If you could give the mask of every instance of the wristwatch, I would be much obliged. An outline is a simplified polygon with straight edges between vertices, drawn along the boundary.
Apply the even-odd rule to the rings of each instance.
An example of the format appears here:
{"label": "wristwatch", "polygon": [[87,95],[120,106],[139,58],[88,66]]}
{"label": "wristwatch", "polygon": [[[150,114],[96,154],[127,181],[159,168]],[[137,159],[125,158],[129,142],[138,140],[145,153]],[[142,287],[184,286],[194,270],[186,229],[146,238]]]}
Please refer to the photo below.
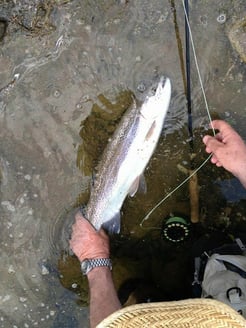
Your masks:
{"label": "wristwatch", "polygon": [[87,275],[93,268],[102,266],[106,266],[110,268],[111,271],[112,269],[112,264],[111,259],[107,258],[98,258],[96,259],[84,259],[81,263],[81,268],[83,275]]}

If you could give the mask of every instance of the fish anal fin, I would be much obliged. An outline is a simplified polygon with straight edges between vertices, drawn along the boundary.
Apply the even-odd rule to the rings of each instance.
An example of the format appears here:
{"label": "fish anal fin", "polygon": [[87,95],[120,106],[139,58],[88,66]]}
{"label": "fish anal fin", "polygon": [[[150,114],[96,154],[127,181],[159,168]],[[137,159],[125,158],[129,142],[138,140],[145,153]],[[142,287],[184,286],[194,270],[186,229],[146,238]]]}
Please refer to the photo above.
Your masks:
{"label": "fish anal fin", "polygon": [[131,197],[133,197],[139,189],[142,193],[146,193],[147,190],[146,183],[145,179],[143,175],[139,175],[141,176],[137,176],[130,188],[128,192],[128,195]]}
{"label": "fish anal fin", "polygon": [[102,227],[110,234],[115,234],[120,232],[120,228],[121,220],[120,212],[117,212],[110,220],[103,223]]}

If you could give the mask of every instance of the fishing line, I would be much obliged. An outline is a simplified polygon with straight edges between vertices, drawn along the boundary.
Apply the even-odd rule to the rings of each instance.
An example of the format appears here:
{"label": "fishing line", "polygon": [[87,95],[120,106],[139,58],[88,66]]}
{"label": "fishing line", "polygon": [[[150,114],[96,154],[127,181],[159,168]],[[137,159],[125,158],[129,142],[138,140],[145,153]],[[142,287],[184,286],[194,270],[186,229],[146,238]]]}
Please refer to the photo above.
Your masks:
{"label": "fishing line", "polygon": [[[215,137],[215,130],[211,124],[212,120],[210,113],[208,104],[203,84],[199,67],[195,48],[191,29],[189,21],[189,19],[184,0],[182,0],[183,7],[185,16],[185,20],[187,25],[187,28],[194,58],[196,68],[200,85],[201,88],[204,101],[206,110],[213,134]],[[195,175],[209,160],[212,156],[212,154],[210,154],[202,163],[197,169],[196,169],[184,180],[175,188],[169,193],[150,210],[145,216],[140,223],[140,227],[147,230],[152,229],[160,229],[156,227],[151,227],[145,228],[143,227],[143,223],[147,220],[148,220],[151,214],[166,200],[174,193],[179,189]],[[190,110],[190,115],[191,113],[191,98],[190,100],[190,105],[189,103],[190,108],[188,106],[188,111]],[[189,65],[188,68],[189,70]],[[188,87],[187,88],[189,91]],[[193,132],[192,135],[193,137]]]}
{"label": "fishing line", "polygon": [[151,209],[143,219],[140,224],[140,226],[144,229],[157,229],[156,227],[152,227],[144,228],[143,225],[144,222],[149,219],[150,215],[167,199],[174,193],[179,189],[187,182],[191,179],[190,178],[196,174],[209,160],[211,158],[212,154],[210,154],[202,163],[197,169],[196,169],[184,180],[174,189],[168,194]]}

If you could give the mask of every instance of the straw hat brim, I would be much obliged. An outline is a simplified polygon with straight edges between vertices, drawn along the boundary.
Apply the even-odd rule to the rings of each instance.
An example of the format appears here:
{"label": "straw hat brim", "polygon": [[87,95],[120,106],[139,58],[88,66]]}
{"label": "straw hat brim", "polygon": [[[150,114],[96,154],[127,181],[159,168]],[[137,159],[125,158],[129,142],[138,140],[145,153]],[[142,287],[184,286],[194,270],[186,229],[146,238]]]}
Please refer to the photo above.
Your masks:
{"label": "straw hat brim", "polygon": [[210,299],[190,299],[186,300],[168,302],[148,303],[132,305],[121,309],[115,312],[102,321],[96,328],[121,328],[125,327],[130,328],[165,327],[174,328],[229,328],[246,328],[246,321],[242,316],[229,306],[221,302]]}

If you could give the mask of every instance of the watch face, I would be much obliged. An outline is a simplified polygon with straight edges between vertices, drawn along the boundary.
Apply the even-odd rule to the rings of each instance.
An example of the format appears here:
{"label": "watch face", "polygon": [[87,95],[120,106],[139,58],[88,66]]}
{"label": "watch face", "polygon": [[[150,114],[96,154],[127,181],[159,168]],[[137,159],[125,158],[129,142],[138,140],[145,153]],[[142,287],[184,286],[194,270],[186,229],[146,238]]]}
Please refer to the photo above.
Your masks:
{"label": "watch face", "polygon": [[89,263],[90,262],[86,259],[82,261],[81,265],[81,269],[84,274],[86,274],[88,269]]}

